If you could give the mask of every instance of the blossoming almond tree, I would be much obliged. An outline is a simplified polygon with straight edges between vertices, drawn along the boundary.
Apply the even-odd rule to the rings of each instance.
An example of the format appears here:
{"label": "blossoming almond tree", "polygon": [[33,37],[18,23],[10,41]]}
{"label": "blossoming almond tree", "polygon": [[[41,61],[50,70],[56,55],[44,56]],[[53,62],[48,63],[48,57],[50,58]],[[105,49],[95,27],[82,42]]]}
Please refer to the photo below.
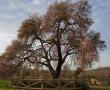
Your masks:
{"label": "blossoming almond tree", "polygon": [[81,0],[78,2],[73,3],[71,2],[66,1],[60,2],[56,1],[54,4],[50,5],[45,15],[40,16],[36,15],[34,15],[25,20],[22,24],[18,31],[17,40],[16,40],[9,46],[4,54],[7,54],[8,60],[10,56],[11,57],[13,57],[9,59],[18,66],[22,65],[26,61],[27,61],[34,64],[39,64],[43,65],[48,68],[54,80],[59,78],[62,67],[66,61],[74,61],[76,65],[81,66],[79,67],[84,68],[90,66],[91,66],[94,61],[98,61],[99,53],[102,50],[106,47],[105,42],[101,40],[100,33],[90,30],[90,28],[93,23],[93,21],[90,16],[91,12],[91,7],[86,0]]}

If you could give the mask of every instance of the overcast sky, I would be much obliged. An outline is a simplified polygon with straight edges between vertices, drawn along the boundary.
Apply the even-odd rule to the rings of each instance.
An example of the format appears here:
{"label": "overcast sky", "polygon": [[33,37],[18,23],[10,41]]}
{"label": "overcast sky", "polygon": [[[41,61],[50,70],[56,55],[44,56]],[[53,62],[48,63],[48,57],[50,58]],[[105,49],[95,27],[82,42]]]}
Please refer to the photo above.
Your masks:
{"label": "overcast sky", "polygon": [[[45,13],[47,8],[49,4],[54,2],[56,0],[0,0],[0,53],[4,52],[5,48],[10,44],[12,40],[16,38],[17,31],[19,28],[19,27],[24,19],[35,13],[43,14]],[[103,52],[101,54],[100,61],[101,59],[100,65],[103,66],[110,66],[110,34],[110,0],[89,0],[89,1],[92,6],[92,17],[95,23],[93,24],[92,29],[101,33],[102,35],[102,39],[106,41],[107,47],[107,49]],[[99,65],[98,63],[97,66]],[[62,0],[58,0],[60,1]]]}

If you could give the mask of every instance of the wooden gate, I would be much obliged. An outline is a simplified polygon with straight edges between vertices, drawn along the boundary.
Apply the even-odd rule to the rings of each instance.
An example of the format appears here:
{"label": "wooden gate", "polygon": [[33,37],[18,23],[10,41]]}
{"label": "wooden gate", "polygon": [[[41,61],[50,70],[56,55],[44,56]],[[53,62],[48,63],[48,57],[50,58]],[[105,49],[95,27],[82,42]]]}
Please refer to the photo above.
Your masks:
{"label": "wooden gate", "polygon": [[79,88],[73,88],[75,87],[74,84],[74,80],[47,80],[33,79],[20,79],[22,80],[15,78],[17,79],[12,79],[11,82],[12,87],[26,90],[81,90],[80,86]]}

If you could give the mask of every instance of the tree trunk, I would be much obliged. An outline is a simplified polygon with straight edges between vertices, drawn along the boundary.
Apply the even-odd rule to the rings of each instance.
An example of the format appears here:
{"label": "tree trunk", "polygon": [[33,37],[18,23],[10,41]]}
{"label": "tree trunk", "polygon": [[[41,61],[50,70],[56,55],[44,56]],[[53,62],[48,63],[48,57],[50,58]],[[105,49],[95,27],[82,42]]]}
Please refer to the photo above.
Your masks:
{"label": "tree trunk", "polygon": [[56,67],[55,75],[53,79],[59,79],[62,66],[62,62],[59,61],[58,64],[57,69]]}
{"label": "tree trunk", "polygon": [[49,69],[49,70],[51,74],[53,79],[59,79],[62,66],[62,63],[60,62],[58,62],[58,66],[57,66],[56,70],[54,70],[50,68]]}

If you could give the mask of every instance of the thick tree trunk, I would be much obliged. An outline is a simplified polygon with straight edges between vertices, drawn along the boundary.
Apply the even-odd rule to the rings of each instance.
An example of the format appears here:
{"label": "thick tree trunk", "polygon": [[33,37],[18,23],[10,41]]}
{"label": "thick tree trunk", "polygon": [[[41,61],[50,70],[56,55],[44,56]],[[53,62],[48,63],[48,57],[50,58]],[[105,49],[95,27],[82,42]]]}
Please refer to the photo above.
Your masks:
{"label": "thick tree trunk", "polygon": [[53,74],[52,72],[52,78],[55,79],[59,79],[60,75],[61,68],[60,70],[59,68],[59,70],[54,72]]}
{"label": "thick tree trunk", "polygon": [[59,60],[58,65],[55,72],[56,72],[55,75],[54,79],[59,79],[62,66],[62,61],[61,63]]}
{"label": "thick tree trunk", "polygon": [[50,68],[49,69],[49,70],[51,74],[53,79],[59,79],[62,66],[62,64],[63,63],[59,62],[57,67],[56,70],[54,70]]}
{"label": "thick tree trunk", "polygon": [[62,61],[61,63],[59,60],[58,65],[56,69],[56,74],[57,80],[60,76],[60,74],[62,66]]}
{"label": "thick tree trunk", "polygon": [[50,72],[53,79],[58,79],[59,77],[56,72],[56,71],[51,70],[49,69]]}

